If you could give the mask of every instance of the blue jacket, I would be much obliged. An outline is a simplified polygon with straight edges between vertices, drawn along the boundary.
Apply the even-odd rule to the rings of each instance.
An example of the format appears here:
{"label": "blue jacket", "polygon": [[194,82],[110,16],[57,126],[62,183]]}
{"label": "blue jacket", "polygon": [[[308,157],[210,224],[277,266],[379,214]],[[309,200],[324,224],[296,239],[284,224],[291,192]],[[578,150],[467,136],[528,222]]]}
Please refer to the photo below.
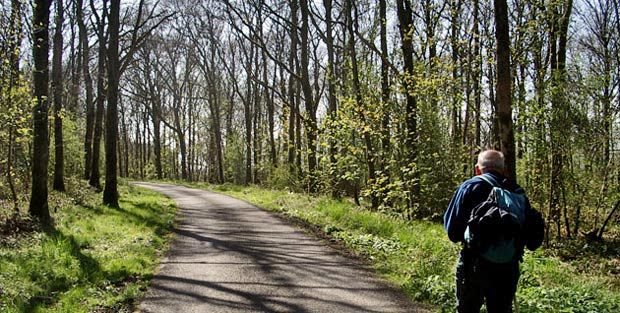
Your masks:
{"label": "blue jacket", "polygon": [[[477,176],[475,176],[463,182],[454,194],[451,199],[443,219],[444,226],[450,240],[454,242],[464,242],[464,233],[473,208],[487,199],[492,189],[491,185]],[[544,235],[544,225],[541,214],[532,208],[526,197],[524,235],[524,244],[531,250],[538,248],[542,243]],[[502,185],[502,188],[519,193],[524,193],[523,189],[513,180],[506,177],[496,172],[492,171],[487,173],[483,174],[489,176]]]}

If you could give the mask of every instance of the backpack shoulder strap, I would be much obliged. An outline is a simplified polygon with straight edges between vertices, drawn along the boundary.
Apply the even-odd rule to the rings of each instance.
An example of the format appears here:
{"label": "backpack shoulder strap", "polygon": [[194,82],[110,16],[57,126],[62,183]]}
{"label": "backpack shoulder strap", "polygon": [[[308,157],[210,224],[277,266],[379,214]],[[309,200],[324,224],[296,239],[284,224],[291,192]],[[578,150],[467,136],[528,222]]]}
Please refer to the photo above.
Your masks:
{"label": "backpack shoulder strap", "polygon": [[488,183],[493,187],[497,187],[501,188],[501,185],[497,183],[497,182],[492,176],[484,174],[483,174],[476,176]]}
{"label": "backpack shoulder strap", "polygon": [[517,217],[522,224],[525,220],[526,199],[525,194],[521,188],[515,191],[506,189],[501,185],[490,175],[483,174],[476,176],[488,183],[493,187],[489,196],[488,200],[496,203],[501,208],[510,212]]}

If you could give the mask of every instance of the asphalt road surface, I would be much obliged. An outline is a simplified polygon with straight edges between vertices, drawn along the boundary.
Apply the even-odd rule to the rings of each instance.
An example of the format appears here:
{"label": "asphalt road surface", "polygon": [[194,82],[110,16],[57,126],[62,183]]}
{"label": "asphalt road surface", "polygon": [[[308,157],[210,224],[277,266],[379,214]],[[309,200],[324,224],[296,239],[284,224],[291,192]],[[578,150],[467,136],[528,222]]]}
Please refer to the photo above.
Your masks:
{"label": "asphalt road surface", "polygon": [[150,313],[161,312],[185,313],[190,312],[338,312],[425,312],[402,294],[380,279],[366,267],[350,259],[313,237],[288,224],[273,214],[260,209],[243,201],[215,193],[173,185],[148,183],[134,184],[155,190],[175,200],[179,208],[173,243],[138,308],[138,312]]}

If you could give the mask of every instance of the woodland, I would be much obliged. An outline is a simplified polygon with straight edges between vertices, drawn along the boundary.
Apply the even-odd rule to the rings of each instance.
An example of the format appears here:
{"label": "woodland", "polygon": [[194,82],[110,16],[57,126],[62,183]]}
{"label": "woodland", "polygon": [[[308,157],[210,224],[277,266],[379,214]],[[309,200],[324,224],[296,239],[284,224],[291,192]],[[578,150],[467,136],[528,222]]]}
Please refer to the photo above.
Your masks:
{"label": "woodland", "polygon": [[617,240],[620,235],[620,172],[618,114],[620,107],[620,4],[618,0],[527,0],[523,1],[435,0],[325,0],[319,1],[297,0],[57,0],[0,0],[0,197],[3,219],[31,215],[43,224],[53,223],[54,211],[48,204],[49,188],[62,192],[72,185],[66,181],[79,180],[101,194],[103,204],[119,207],[118,179],[205,182],[216,184],[258,185],[276,189],[351,198],[359,205],[406,220],[439,221],[456,186],[472,174],[477,152],[492,147],[504,151],[509,172],[526,189],[532,205],[545,215],[547,242],[576,238]]}

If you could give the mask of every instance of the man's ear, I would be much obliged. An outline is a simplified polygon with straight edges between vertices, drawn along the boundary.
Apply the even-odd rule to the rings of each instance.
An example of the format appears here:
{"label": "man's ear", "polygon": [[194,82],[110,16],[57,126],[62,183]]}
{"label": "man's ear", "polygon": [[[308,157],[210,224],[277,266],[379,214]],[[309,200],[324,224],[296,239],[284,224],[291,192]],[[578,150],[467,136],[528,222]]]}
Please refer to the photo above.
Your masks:
{"label": "man's ear", "polygon": [[475,167],[475,175],[481,175],[482,173],[482,172],[478,164],[476,164]]}

